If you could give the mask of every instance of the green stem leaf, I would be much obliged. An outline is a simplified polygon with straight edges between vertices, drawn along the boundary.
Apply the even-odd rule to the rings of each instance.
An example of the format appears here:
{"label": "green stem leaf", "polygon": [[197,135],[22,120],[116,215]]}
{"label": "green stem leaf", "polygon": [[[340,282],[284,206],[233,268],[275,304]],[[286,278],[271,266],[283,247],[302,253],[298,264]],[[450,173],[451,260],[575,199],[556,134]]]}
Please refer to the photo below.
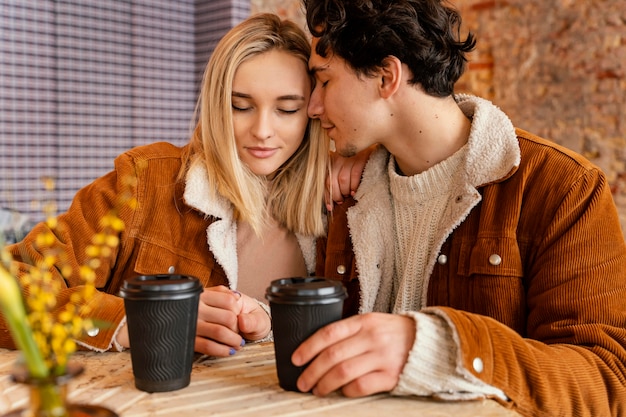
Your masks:
{"label": "green stem leaf", "polygon": [[1,264],[0,267],[0,308],[7,323],[16,346],[21,351],[29,371],[32,376],[38,378],[44,378],[49,375],[49,371],[46,365],[43,357],[34,339],[31,328],[28,322],[21,292],[16,280]]}

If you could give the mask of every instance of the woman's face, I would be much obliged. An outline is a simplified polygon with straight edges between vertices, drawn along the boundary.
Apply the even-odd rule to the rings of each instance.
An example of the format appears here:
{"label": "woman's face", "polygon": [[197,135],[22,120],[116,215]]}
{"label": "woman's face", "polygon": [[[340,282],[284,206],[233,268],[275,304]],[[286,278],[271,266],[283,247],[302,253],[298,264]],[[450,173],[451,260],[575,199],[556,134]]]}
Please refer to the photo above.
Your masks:
{"label": "woman's face", "polygon": [[307,70],[307,65],[303,61],[287,52],[277,50],[273,50],[255,56],[242,63],[235,72],[232,89],[233,119],[235,139],[239,157],[255,174],[272,177],[278,168],[294,154],[302,142],[308,122],[307,108],[311,90],[311,83]]}

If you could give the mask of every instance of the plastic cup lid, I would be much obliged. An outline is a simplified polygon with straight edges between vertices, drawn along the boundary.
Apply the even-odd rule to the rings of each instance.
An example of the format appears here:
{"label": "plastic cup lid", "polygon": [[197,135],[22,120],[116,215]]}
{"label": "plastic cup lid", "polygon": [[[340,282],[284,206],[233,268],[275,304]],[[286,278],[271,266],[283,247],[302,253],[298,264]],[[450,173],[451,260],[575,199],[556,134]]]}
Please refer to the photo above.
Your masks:
{"label": "plastic cup lid", "polygon": [[321,304],[334,303],[345,299],[347,296],[346,290],[341,282],[320,277],[292,277],[290,278],[284,278],[272,281],[266,292],[266,298],[271,302],[278,303],[301,304]]}
{"label": "plastic cup lid", "polygon": [[199,294],[203,290],[202,285],[198,279],[192,276],[171,274],[159,274],[157,275],[141,275],[130,278],[124,281],[120,290],[120,296],[126,299],[178,299],[187,298]]}

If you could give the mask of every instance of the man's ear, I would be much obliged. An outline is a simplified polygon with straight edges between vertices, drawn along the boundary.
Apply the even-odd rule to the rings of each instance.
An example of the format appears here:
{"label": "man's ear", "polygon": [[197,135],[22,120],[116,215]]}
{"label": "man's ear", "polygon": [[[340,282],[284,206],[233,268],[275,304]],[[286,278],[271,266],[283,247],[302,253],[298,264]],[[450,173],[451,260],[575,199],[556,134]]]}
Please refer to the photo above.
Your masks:
{"label": "man's ear", "polygon": [[400,86],[402,81],[402,62],[397,57],[390,55],[383,60],[382,65],[379,71],[380,82],[379,87],[381,97],[388,98],[396,92]]}

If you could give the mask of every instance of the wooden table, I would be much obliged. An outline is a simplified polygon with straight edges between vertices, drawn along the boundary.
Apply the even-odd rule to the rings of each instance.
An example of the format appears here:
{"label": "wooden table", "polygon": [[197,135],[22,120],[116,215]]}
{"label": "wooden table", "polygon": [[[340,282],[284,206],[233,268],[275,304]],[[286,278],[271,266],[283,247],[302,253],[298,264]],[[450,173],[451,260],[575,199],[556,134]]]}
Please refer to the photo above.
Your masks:
{"label": "wooden table", "polygon": [[[200,355],[194,363],[190,385],[183,389],[170,392],[149,394],[135,388],[129,352],[114,353],[77,352],[73,358],[85,367],[85,372],[71,383],[69,398],[72,402],[102,405],[116,412],[122,417],[165,416],[183,417],[188,416],[237,416],[335,416],[376,417],[435,416],[474,417],[519,416],[490,400],[465,402],[440,402],[412,397],[395,397],[385,394],[353,399],[336,394],[321,399],[311,394],[284,391],[279,387],[275,367],[273,345],[269,343],[248,345],[232,357],[215,359]],[[0,349],[0,416],[17,408],[26,407],[29,398],[27,388],[11,381],[10,375],[19,352]]]}

